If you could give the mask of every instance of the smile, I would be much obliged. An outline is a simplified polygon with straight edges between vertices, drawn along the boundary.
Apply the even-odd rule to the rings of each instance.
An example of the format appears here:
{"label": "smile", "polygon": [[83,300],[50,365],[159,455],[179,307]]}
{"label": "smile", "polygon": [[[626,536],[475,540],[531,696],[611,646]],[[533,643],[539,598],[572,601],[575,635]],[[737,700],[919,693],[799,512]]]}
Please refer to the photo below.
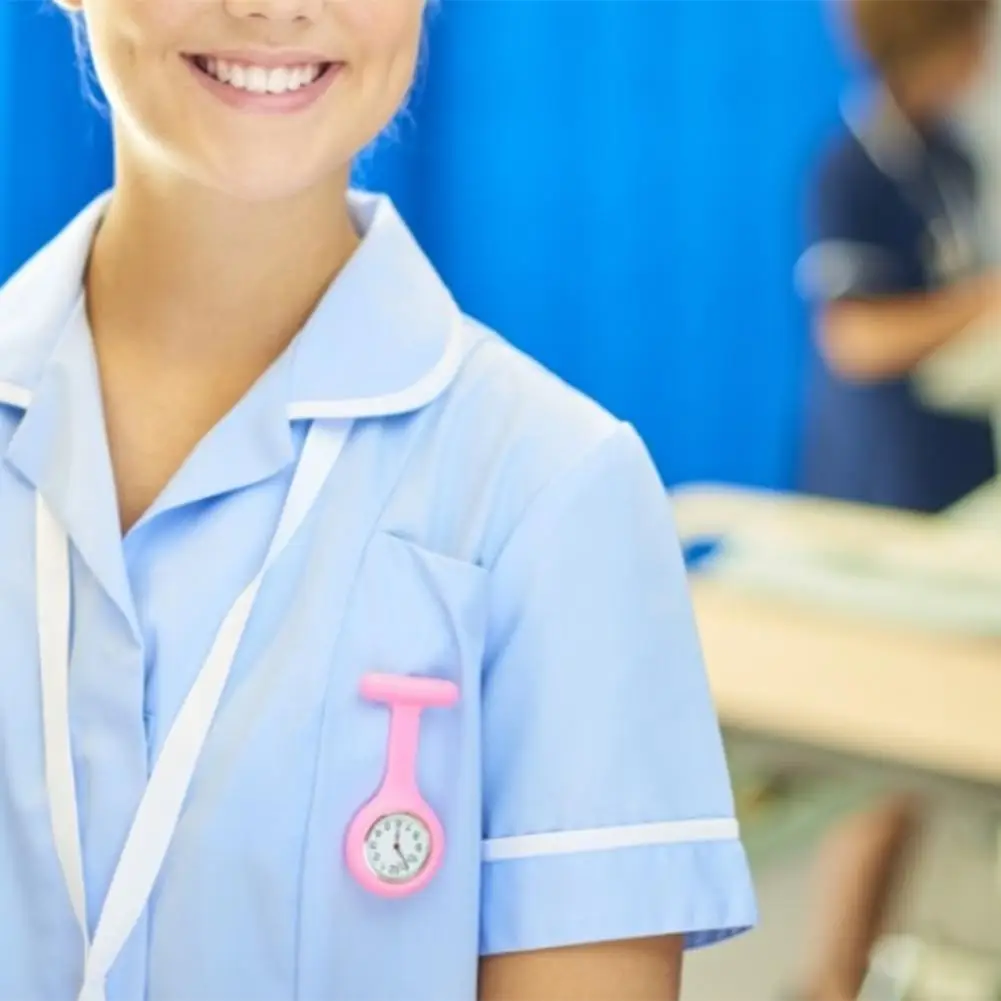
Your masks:
{"label": "smile", "polygon": [[258,65],[237,63],[211,57],[194,56],[191,60],[200,71],[233,88],[259,94],[281,94],[296,91],[313,83],[333,66],[331,62],[291,66],[267,67]]}
{"label": "smile", "polygon": [[281,113],[297,111],[309,106],[326,90],[343,64],[331,61],[294,57],[279,61],[271,60],[258,62],[253,59],[218,55],[185,55],[184,59],[201,83],[225,103],[242,110]]}

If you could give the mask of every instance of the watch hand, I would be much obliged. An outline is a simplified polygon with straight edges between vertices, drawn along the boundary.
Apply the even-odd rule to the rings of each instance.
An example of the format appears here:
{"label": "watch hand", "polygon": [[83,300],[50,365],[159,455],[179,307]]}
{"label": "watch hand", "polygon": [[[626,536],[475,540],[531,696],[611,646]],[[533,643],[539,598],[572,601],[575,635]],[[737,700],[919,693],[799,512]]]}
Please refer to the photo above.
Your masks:
{"label": "watch hand", "polygon": [[396,852],[399,856],[402,862],[405,869],[409,870],[409,866],[405,857],[401,849],[398,844],[395,847]]}

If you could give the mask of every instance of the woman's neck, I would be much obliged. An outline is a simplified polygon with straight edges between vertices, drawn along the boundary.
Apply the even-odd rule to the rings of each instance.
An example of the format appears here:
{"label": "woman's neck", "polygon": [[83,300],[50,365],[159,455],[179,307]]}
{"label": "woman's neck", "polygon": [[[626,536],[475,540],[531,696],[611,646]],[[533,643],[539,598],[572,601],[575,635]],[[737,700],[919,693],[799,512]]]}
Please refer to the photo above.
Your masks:
{"label": "woman's neck", "polygon": [[261,358],[276,358],[295,335],[334,276],[350,257],[359,242],[346,203],[347,176],[333,179],[327,185],[278,202],[251,203],[235,201],[190,183],[159,181],[137,170],[120,169],[115,191],[93,247],[86,281],[89,311],[96,338],[128,338],[135,350],[139,339],[151,352],[210,359],[238,351]]}

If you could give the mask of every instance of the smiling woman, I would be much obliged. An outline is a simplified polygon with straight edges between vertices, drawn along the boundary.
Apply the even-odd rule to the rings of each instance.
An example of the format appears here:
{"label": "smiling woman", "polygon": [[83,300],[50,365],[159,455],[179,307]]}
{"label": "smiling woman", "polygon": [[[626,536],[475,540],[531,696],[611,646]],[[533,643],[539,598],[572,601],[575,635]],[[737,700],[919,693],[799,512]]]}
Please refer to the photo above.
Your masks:
{"label": "smiling woman", "polygon": [[425,15],[422,0],[76,0],[112,119],[117,181],[0,292],[0,624],[9,669],[0,673],[0,923],[8,944],[0,970],[0,1001],[55,997],[94,1001],[330,998],[345,1001],[667,1001],[677,996],[682,947],[711,944],[753,924],[754,903],[670,512],[652,462],[635,432],[465,316],[387,199],[347,190],[352,160],[391,120],[411,85]]}

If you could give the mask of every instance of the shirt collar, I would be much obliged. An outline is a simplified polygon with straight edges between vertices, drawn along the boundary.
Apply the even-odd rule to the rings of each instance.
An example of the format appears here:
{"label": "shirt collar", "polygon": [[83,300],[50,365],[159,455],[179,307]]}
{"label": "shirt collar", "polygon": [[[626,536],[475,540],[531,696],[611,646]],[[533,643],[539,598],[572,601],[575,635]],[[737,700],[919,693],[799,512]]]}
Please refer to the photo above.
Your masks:
{"label": "shirt collar", "polygon": [[[440,396],[454,380],[468,347],[460,314],[448,290],[387,197],[350,192],[349,206],[362,238],[358,250],[332,284],[289,349],[288,415],[290,419],[379,417],[416,411]],[[60,235],[31,259],[0,291],[0,402],[26,410],[61,333],[79,300],[87,256],[109,196],[104,194],[82,211]]]}
{"label": "shirt collar", "polygon": [[853,93],[843,100],[841,106],[842,116],[847,126],[867,156],[880,172],[899,183],[905,183],[913,178],[920,166],[926,147],[920,132],[906,117],[890,93],[881,85]]}

